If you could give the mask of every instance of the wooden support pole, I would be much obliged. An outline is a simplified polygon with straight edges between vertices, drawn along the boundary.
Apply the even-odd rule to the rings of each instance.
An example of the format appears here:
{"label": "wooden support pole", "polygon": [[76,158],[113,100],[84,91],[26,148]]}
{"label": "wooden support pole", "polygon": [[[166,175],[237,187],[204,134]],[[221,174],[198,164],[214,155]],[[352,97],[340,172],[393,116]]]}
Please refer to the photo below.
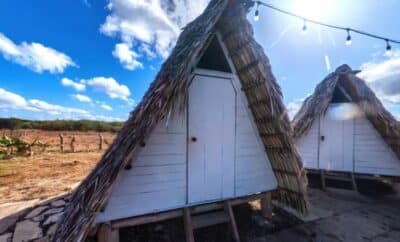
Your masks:
{"label": "wooden support pole", "polygon": [[64,137],[62,133],[59,134],[60,142],[60,152],[63,153],[64,151]]}
{"label": "wooden support pole", "polygon": [[184,210],[184,223],[186,239],[186,242],[194,242],[193,226],[192,225],[191,216],[189,208],[185,207]]}
{"label": "wooden support pole", "polygon": [[322,190],[326,191],[324,190],[326,190],[325,175],[323,170],[320,170],[321,185]]}
{"label": "wooden support pole", "polygon": [[112,229],[110,225],[111,224],[102,224],[100,227],[100,228],[97,235],[97,241],[100,242],[119,242],[119,230],[117,229]]}
{"label": "wooden support pole", "polygon": [[273,207],[272,203],[271,192],[266,192],[261,200],[261,206],[262,216],[266,218],[271,219],[272,217],[272,211]]}
{"label": "wooden support pole", "polygon": [[230,201],[226,201],[224,205],[225,207],[226,212],[228,212],[230,219],[230,228],[233,234],[233,237],[234,241],[239,242],[240,240],[239,234],[237,228],[236,222],[233,211]]}
{"label": "wooden support pole", "polygon": [[358,188],[356,182],[355,176],[354,173],[351,173],[352,188],[354,191],[358,192]]}
{"label": "wooden support pole", "polygon": [[103,144],[103,135],[101,134],[99,134],[99,150],[102,150]]}

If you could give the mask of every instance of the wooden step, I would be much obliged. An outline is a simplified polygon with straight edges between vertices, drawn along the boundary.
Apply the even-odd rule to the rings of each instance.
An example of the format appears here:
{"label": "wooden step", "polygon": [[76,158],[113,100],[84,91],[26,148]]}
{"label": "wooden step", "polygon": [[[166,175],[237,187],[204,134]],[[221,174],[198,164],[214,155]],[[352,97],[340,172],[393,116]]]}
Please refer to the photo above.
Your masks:
{"label": "wooden step", "polygon": [[210,226],[224,223],[228,223],[231,231],[233,240],[237,242],[240,242],[240,238],[237,229],[236,223],[232,209],[232,205],[230,201],[225,201],[223,204],[222,210],[220,209],[209,212],[200,213],[196,213],[195,208],[191,208],[185,207],[184,210],[184,224],[185,228],[186,242],[195,242],[194,237],[193,230]]}
{"label": "wooden step", "polygon": [[193,229],[203,228],[206,227],[219,224],[226,223],[230,222],[230,218],[228,213],[224,211],[213,211],[215,212],[205,213],[201,214],[192,216],[192,223]]}
{"label": "wooden step", "polygon": [[350,177],[340,176],[325,174],[325,179],[331,180],[346,181],[352,181],[352,178]]}
{"label": "wooden step", "polygon": [[347,182],[351,182],[353,190],[356,191],[358,191],[358,189],[355,178],[354,173],[332,173],[328,171],[320,170],[321,182],[322,189],[325,190],[326,188],[326,180],[335,180]]}

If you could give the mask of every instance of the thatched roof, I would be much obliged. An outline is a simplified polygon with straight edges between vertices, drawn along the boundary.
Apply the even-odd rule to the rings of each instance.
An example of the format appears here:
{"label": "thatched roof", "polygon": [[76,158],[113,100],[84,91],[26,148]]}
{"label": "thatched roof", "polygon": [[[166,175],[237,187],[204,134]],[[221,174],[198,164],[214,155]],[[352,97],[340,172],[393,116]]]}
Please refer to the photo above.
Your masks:
{"label": "thatched roof", "polygon": [[356,103],[368,119],[386,142],[392,149],[400,160],[400,124],[383,106],[372,90],[368,87],[365,81],[355,75],[360,71],[354,71],[347,65],[342,65],[336,69],[336,71],[328,75],[315,89],[314,93],[305,100],[301,108],[294,118],[293,120],[294,138],[297,139],[302,137],[307,134],[312,124],[320,115],[324,114],[332,99],[335,88],[339,85],[350,97],[352,102]]}
{"label": "thatched roof", "polygon": [[115,182],[139,145],[149,134],[158,122],[178,110],[182,111],[186,105],[187,96],[190,78],[193,68],[193,62],[202,51],[217,29],[221,34],[247,97],[261,137],[278,181],[279,189],[278,195],[281,202],[291,206],[301,212],[307,212],[304,183],[300,157],[292,141],[290,124],[279,87],[272,73],[268,58],[265,55],[261,46],[254,41],[252,28],[246,18],[246,13],[251,2],[235,0],[211,0],[204,13],[185,27],[168,59],[166,60],[149,89],[126,123],[113,143],[95,168],[76,190],[53,239],[58,242],[73,241],[81,241],[86,235],[95,217],[104,206],[112,190],[112,186]]}

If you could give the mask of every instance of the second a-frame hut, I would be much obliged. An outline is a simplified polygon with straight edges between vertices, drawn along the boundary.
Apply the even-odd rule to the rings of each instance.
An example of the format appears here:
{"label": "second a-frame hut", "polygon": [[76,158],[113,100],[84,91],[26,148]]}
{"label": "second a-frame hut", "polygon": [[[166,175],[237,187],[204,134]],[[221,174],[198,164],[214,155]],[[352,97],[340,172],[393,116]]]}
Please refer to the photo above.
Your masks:
{"label": "second a-frame hut", "polygon": [[109,224],[112,229],[176,216],[185,215],[186,226],[190,226],[190,217],[194,207],[226,201],[233,201],[226,207],[231,217],[233,211],[228,207],[239,199],[269,191],[276,190],[276,197],[283,203],[301,212],[307,211],[301,162],[291,138],[291,128],[282,99],[281,91],[271,71],[270,64],[261,47],[254,39],[252,29],[245,16],[252,2],[235,0],[212,0],[202,15],[186,26],[179,38],[175,47],[142,100],[133,112],[116,139],[95,168],[76,190],[52,240],[62,242],[83,240],[95,224]]}
{"label": "second a-frame hut", "polygon": [[348,65],[342,65],[324,79],[316,88],[313,94],[307,98],[293,120],[294,134],[304,165],[307,169],[353,173],[357,174],[393,176],[400,176],[400,124],[383,106],[372,90],[368,87],[365,81],[356,76],[359,71],[353,71]]}

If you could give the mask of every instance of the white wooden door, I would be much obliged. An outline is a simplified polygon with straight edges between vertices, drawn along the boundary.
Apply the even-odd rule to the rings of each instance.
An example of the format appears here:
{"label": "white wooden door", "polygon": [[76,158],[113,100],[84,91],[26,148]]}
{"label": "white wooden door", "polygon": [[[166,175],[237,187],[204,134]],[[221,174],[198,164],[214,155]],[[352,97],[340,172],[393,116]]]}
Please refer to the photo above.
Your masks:
{"label": "white wooden door", "polygon": [[235,143],[235,106],[236,94],[231,82],[231,78],[225,78],[201,75],[196,75],[193,80],[189,90],[188,132],[188,203],[199,203],[205,201],[217,200],[234,196],[234,161],[235,155],[234,151]]}
{"label": "white wooden door", "polygon": [[344,119],[338,118],[337,111],[341,109],[338,106],[342,104],[330,104],[330,105],[324,116],[320,119],[320,145],[319,164],[319,168],[322,169],[337,171],[348,171],[352,172],[353,170],[354,128],[354,119]]}

